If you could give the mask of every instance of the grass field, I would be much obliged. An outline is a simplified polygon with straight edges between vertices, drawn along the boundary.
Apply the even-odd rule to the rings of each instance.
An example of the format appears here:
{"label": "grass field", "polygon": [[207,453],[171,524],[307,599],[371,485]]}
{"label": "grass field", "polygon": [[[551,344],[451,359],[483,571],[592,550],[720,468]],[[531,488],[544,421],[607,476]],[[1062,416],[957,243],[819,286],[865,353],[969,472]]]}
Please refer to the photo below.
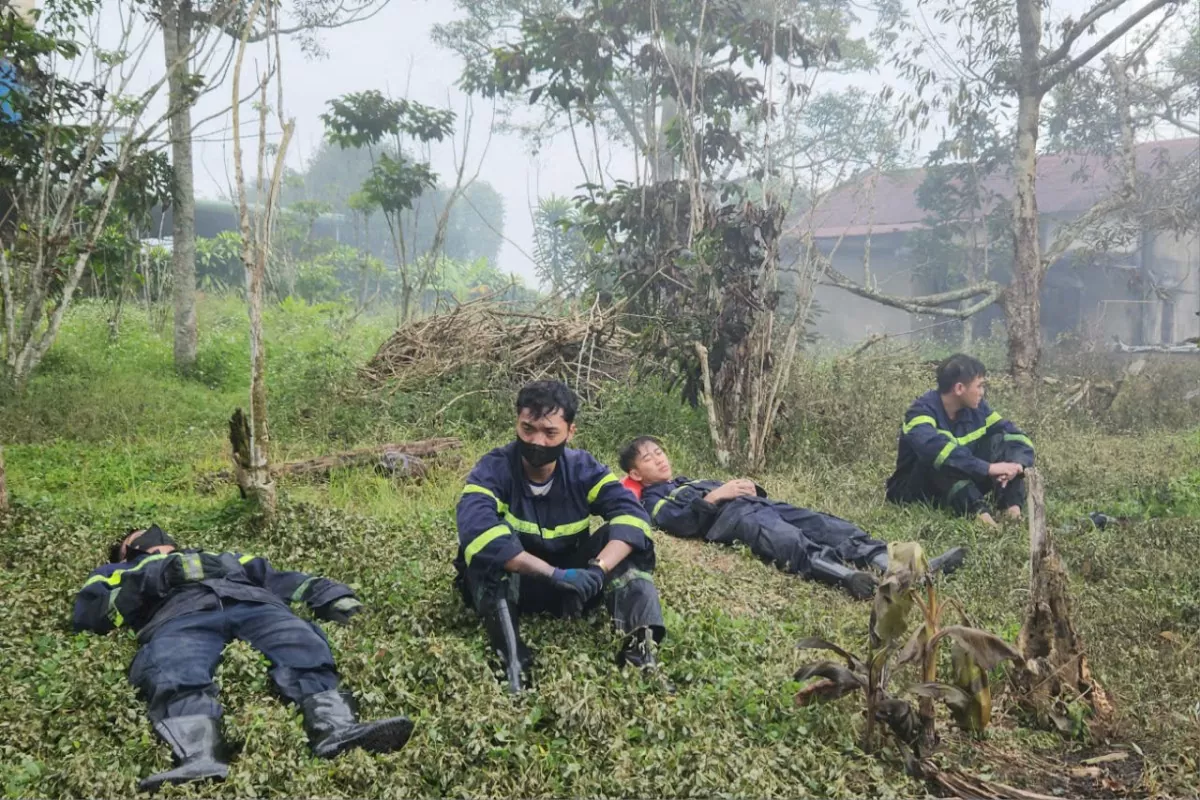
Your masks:
{"label": "grass field", "polygon": [[[466,441],[462,462],[441,468],[420,485],[397,485],[366,470],[335,472],[328,481],[283,483],[281,518],[268,530],[250,525],[235,488],[210,476],[226,466],[227,418],[246,397],[245,317],[237,302],[208,299],[201,308],[200,373],[185,381],[172,372],[170,333],[130,310],[117,340],[109,340],[103,307],[81,305],[25,395],[5,400],[0,428],[16,509],[0,539],[0,777],[6,797],[131,796],[139,778],[170,763],[124,676],[136,644],[128,633],[97,637],[69,632],[72,596],[120,529],[155,520],[184,543],[266,555],[277,565],[319,572],[352,584],[370,610],[348,627],[327,626],[341,672],[366,716],[405,713],[418,728],[406,750],[380,758],[355,752],[330,763],[309,757],[297,714],[272,697],[262,658],[241,643],[230,647],[219,672],[228,735],[241,749],[224,785],[165,790],[180,796],[602,796],[907,797],[925,794],[889,754],[868,758],[855,749],[861,709],[852,697],[821,707],[794,708],[792,673],[805,656],[794,648],[801,636],[819,635],[856,650],[864,647],[868,607],[828,588],[790,578],[738,551],[659,537],[659,584],[670,632],[660,654],[677,694],[619,671],[612,660],[618,643],[602,617],[576,622],[534,619],[523,632],[540,653],[537,690],[511,698],[487,665],[482,632],[451,590],[454,504],[466,470],[478,455],[512,436],[509,390],[479,391],[478,375],[419,390],[371,393],[358,384],[354,372],[388,332],[385,323],[349,321],[334,308],[285,304],[267,316],[274,457],[297,458],[377,442],[456,434]],[[1047,481],[1050,521],[1071,574],[1075,611],[1098,677],[1117,699],[1119,720],[1111,741],[1074,741],[1021,727],[999,697],[995,725],[982,743],[943,727],[942,761],[1043,793],[1192,796],[1200,785],[1200,447],[1191,406],[1164,389],[1196,378],[1149,369],[1104,415],[1064,417],[1056,397],[1020,403],[999,380],[992,401],[1034,435]],[[1020,527],[992,531],[924,509],[888,508],[881,498],[900,415],[929,379],[929,368],[883,354],[851,364],[826,361],[803,370],[789,398],[774,465],[758,479],[777,497],[851,518],[880,538],[970,547],[968,566],[946,585],[979,625],[1015,641],[1027,590],[1027,539]],[[700,415],[651,389],[620,389],[581,415],[579,443],[611,463],[622,440],[643,431],[663,435],[681,472],[713,474]],[[1120,751],[1128,758],[1095,771],[1069,772],[1081,758]],[[1129,519],[1099,532],[1080,518],[1095,509]]]}

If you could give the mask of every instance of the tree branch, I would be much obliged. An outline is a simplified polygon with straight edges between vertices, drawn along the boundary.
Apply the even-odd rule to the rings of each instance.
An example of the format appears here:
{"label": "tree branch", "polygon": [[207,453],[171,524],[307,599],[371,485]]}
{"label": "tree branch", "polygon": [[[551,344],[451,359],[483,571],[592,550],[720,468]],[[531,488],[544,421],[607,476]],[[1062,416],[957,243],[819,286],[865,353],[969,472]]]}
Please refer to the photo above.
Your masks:
{"label": "tree branch", "polygon": [[632,138],[633,142],[639,153],[644,156],[648,151],[645,140],[638,128],[629,110],[615,93],[609,84],[604,89],[604,93],[614,112]]}
{"label": "tree branch", "polygon": [[[944,293],[914,297],[901,297],[872,290],[851,280],[837,270],[826,260],[824,269],[825,283],[864,298],[911,313],[959,319],[966,319],[995,303],[1003,295],[1003,287],[993,281],[986,281],[979,284]],[[942,305],[981,296],[979,301],[965,308],[943,308]]]}
{"label": "tree branch", "polygon": [[1055,65],[1068,55],[1072,44],[1101,18],[1125,4],[1128,0],[1105,0],[1092,8],[1064,34],[1063,40],[1059,47],[1041,60],[1041,68],[1046,69]]}
{"label": "tree branch", "polygon": [[1147,4],[1134,13],[1123,22],[1114,28],[1082,54],[1057,70],[1040,84],[1039,88],[1042,93],[1047,92],[1068,76],[1090,61],[1105,50],[1148,16],[1164,6],[1176,4],[1179,0],[1151,0]]}

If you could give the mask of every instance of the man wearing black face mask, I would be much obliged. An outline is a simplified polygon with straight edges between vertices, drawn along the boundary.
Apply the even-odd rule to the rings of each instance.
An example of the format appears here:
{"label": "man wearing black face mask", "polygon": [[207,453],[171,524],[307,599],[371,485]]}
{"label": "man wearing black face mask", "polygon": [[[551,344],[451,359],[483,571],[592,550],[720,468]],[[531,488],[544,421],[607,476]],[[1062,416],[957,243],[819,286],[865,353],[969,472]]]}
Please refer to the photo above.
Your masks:
{"label": "man wearing black face mask", "polygon": [[404,716],[360,724],[338,688],[338,677],[330,649],[321,629],[290,612],[288,603],[305,602],[318,618],[345,624],[362,607],[348,586],[325,578],[275,570],[261,557],[178,549],[175,541],[157,526],[131,532],[109,549],[109,563],[95,570],[77,596],[73,616],[74,629],[102,634],[125,625],[138,632],[140,647],[130,668],[129,679],[145,698],[155,731],[171,746],[177,766],[141,781],[140,788],[151,792],[166,783],[224,779],[228,772],[219,722],[221,712],[213,677],[225,645],[235,638],[245,641],[268,657],[271,679],[280,695],[300,706],[313,753],[327,759],[353,748],[386,753],[404,746],[413,726]]}
{"label": "man wearing black face mask", "polygon": [[[486,455],[471,472],[456,509],[460,546],[455,565],[464,599],[482,617],[492,649],[505,670],[511,691],[517,692],[533,658],[519,636],[519,613],[542,612],[567,616],[605,603],[623,640],[617,663],[652,669],[656,664],[652,648],[665,634],[660,603],[652,577],[655,561],[648,517],[636,499],[609,470],[584,451],[565,448],[574,434],[578,399],[562,382],[531,382],[517,394],[517,440]],[[590,516],[600,516],[607,523],[594,532],[590,532]]]}

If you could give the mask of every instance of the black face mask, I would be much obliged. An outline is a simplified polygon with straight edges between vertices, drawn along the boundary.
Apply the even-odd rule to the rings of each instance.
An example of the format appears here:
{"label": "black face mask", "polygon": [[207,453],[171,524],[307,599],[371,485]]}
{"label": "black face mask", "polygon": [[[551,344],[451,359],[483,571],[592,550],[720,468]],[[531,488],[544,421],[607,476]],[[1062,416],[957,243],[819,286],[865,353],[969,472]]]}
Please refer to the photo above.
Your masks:
{"label": "black face mask", "polygon": [[172,547],[177,547],[177,542],[156,525],[152,525],[126,547],[126,560],[131,560],[141,555],[149,554],[151,548],[162,545],[168,545]]}
{"label": "black face mask", "polygon": [[519,451],[526,462],[535,469],[556,461],[563,454],[566,445],[565,441],[555,446],[547,446],[530,443],[518,438]]}

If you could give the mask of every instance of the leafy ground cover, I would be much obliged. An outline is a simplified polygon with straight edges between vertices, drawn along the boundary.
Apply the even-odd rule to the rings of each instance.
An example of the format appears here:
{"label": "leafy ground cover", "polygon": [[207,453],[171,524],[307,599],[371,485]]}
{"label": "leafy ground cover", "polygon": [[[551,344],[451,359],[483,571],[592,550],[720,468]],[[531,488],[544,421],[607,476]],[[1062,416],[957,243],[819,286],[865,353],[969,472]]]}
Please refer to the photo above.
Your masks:
{"label": "leafy ground cover", "polygon": [[[355,371],[387,333],[386,323],[347,319],[337,308],[287,303],[268,315],[273,448],[277,458],[299,458],[368,443],[446,434],[465,438],[464,456],[417,485],[397,484],[360,469],[282,485],[283,513],[269,529],[250,524],[232,486],[210,477],[225,466],[226,419],[246,395],[245,319],[238,303],[211,298],[202,306],[199,374],[183,380],[172,372],[169,334],[144,315],[128,311],[119,339],[109,340],[103,307],[81,305],[25,396],[5,398],[0,426],[16,509],[0,539],[0,778],[6,796],[114,796],[135,794],[137,779],[169,763],[124,675],[136,647],[131,635],[77,636],[68,630],[72,596],[118,530],[154,520],[185,542],[264,555],[279,564],[323,573],[351,583],[371,609],[347,628],[327,627],[343,675],[366,716],[405,713],[417,720],[417,733],[405,751],[381,758],[355,752],[331,763],[309,757],[297,714],[272,697],[263,659],[243,644],[230,647],[219,672],[228,733],[240,749],[225,785],[164,790],[167,795],[206,796],[921,796],[927,788],[905,777],[893,758],[867,758],[856,750],[860,708],[851,698],[824,706],[794,708],[796,640],[814,634],[857,649],[866,635],[868,607],[830,589],[790,578],[738,551],[660,537],[659,583],[671,632],[660,653],[678,693],[622,673],[612,661],[617,642],[600,616],[574,623],[536,618],[524,631],[541,656],[536,691],[510,698],[486,662],[483,634],[452,591],[453,507],[466,469],[479,454],[510,437],[510,392],[463,378],[400,392],[367,392]],[[1194,410],[1162,396],[1164,387],[1196,381],[1157,365],[1103,414],[1065,416],[1054,397],[1026,404],[998,380],[993,401],[1034,434],[1049,487],[1050,521],[1071,574],[1075,611],[1098,677],[1118,700],[1117,728],[1109,741],[1071,741],[1023,727],[1001,698],[989,738],[976,743],[944,726],[943,760],[1033,791],[1073,794],[1194,795],[1200,734],[1200,523],[1200,464]],[[854,362],[822,361],[803,369],[789,397],[775,464],[760,479],[775,496],[851,518],[882,539],[924,541],[931,550],[964,543],[972,550],[967,567],[947,585],[978,624],[1015,641],[1025,597],[1028,567],[1025,531],[1011,526],[995,532],[929,510],[888,508],[881,498],[900,414],[928,380],[928,366],[883,352]],[[682,472],[712,474],[701,416],[651,387],[615,390],[581,417],[579,444],[612,461],[621,441],[642,431],[662,434]],[[1129,519],[1100,531],[1081,518],[1094,509]],[[1098,769],[1079,763],[1112,751],[1125,756]]]}

